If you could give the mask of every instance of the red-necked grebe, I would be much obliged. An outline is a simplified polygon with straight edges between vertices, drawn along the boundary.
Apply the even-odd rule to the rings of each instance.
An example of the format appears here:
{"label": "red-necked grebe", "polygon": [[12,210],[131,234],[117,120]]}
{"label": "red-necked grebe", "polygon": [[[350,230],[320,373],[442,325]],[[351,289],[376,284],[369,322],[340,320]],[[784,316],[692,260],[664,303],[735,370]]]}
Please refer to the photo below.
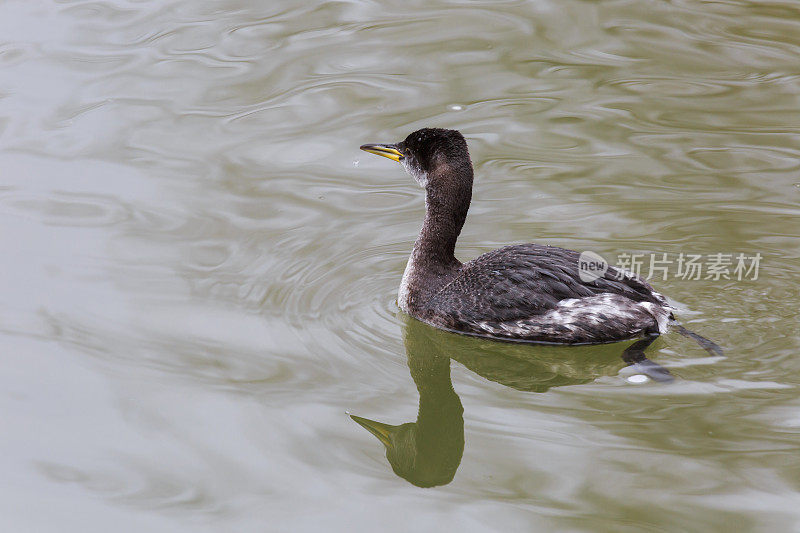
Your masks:
{"label": "red-necked grebe", "polygon": [[464,224],[472,197],[473,169],[465,139],[459,131],[426,127],[413,133],[397,144],[364,144],[360,149],[398,161],[426,192],[426,215],[403,276],[398,295],[398,307],[413,317],[436,327],[457,332],[504,340],[572,344],[603,343],[643,337],[649,340],[642,349],[657,336],[666,332],[671,322],[683,334],[695,338],[705,348],[717,352],[718,346],[674,323],[673,312],[665,298],[639,277],[612,267],[595,280],[583,281],[579,274],[579,252],[552,246],[528,244],[508,246],[489,252],[463,264],[454,256],[455,244]]}

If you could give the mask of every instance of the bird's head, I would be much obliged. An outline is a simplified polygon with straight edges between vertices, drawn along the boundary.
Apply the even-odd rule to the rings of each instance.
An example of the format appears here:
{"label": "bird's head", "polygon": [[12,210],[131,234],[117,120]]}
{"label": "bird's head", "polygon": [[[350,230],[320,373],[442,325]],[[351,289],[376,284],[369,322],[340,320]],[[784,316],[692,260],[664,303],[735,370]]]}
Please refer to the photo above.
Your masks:
{"label": "bird's head", "polygon": [[367,144],[360,146],[362,150],[391,159],[402,164],[406,171],[424,188],[437,181],[439,176],[455,174],[462,176],[468,176],[471,186],[472,172],[472,167],[466,142],[460,131],[437,128],[423,128],[408,135],[405,140],[394,144]]}
{"label": "bird's head", "polygon": [[420,487],[430,487],[447,484],[453,479],[461,459],[463,451],[463,420],[461,435],[440,435],[426,436],[421,434],[418,423],[407,423],[395,426],[352,415],[352,419],[380,440],[386,448],[386,456],[395,474]]}

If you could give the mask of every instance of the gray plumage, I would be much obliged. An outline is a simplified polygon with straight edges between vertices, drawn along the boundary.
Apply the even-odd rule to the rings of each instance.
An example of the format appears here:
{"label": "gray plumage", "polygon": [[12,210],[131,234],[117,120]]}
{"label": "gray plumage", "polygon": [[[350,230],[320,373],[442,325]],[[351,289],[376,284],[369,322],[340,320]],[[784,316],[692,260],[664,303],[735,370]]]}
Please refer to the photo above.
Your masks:
{"label": "gray plumage", "polygon": [[665,298],[639,277],[611,268],[600,278],[587,282],[581,280],[578,270],[578,252],[550,246],[527,244],[509,246],[492,251],[464,264],[454,257],[455,244],[465,221],[472,194],[473,170],[465,140],[458,131],[426,128],[413,133],[400,143],[363,145],[361,149],[399,161],[426,191],[426,213],[424,222],[405,271],[398,295],[398,305],[413,317],[437,327],[463,333],[508,340],[557,343],[602,343],[664,333],[672,316]]}

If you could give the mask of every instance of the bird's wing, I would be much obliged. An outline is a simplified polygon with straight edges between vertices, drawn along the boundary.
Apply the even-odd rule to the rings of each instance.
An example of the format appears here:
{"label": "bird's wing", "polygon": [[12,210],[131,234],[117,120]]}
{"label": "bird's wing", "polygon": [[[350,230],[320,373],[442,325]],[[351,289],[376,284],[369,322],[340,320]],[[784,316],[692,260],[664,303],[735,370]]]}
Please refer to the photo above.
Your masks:
{"label": "bird's wing", "polygon": [[536,316],[556,307],[559,302],[566,299],[579,298],[608,293],[624,296],[635,302],[651,302],[664,305],[663,297],[654,291],[646,282],[635,276],[610,267],[603,277],[587,282],[580,280],[578,265],[579,252],[550,246],[525,244],[505,247],[485,254],[465,264],[459,274],[431,299],[430,308],[440,313],[444,310],[453,326],[459,323],[473,323],[484,320],[505,321]]}

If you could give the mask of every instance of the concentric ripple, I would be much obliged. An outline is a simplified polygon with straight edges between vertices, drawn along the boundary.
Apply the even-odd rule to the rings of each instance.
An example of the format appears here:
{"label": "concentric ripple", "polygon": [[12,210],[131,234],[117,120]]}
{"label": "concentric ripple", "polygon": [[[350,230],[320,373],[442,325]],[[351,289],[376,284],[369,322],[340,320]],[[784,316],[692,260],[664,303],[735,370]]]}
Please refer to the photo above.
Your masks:
{"label": "concentric ripple", "polygon": [[[430,530],[444,524],[463,531],[543,530],[797,531],[799,401],[797,328],[800,168],[800,8],[795,0],[556,1],[432,2],[355,1],[32,0],[0,3],[0,306],[3,517],[9,531],[207,531]],[[504,244],[534,241],[592,251],[611,259],[623,254],[761,254],[758,279],[654,279],[656,288],[680,302],[684,324],[724,346],[724,357],[711,357],[689,339],[670,335],[654,344],[649,355],[680,378],[671,386],[627,381],[617,345],[571,350],[487,345],[445,335],[435,338],[450,364],[450,382],[463,407],[464,448],[457,474],[448,486],[421,492],[393,474],[381,443],[350,421],[345,410],[393,425],[416,421],[425,377],[403,339],[409,324],[396,309],[396,290],[424,212],[423,192],[395,165],[357,150],[362,143],[395,141],[422,126],[458,127],[467,137],[476,171],[474,201],[456,253],[462,261]]]}

